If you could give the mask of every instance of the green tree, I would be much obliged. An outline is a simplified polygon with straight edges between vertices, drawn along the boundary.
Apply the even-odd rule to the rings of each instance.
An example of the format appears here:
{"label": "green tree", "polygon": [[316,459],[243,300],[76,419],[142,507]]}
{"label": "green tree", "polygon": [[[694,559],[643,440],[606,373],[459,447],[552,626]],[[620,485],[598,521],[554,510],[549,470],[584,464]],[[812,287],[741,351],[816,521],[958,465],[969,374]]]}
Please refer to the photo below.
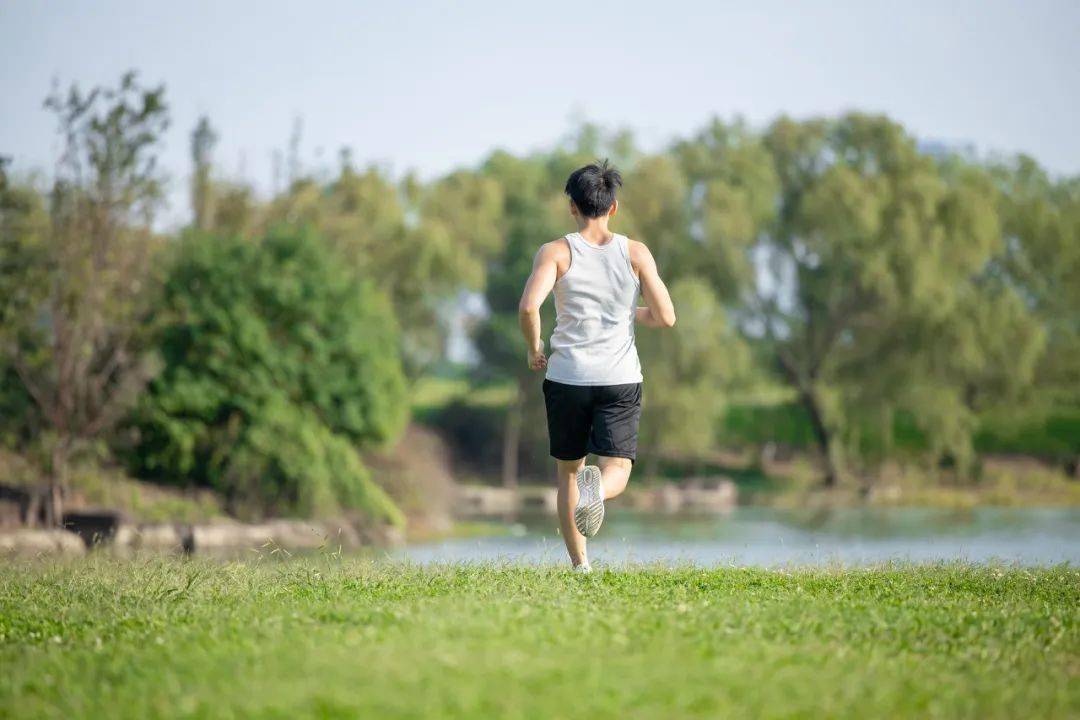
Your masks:
{"label": "green tree", "polygon": [[[1002,245],[993,190],[984,173],[971,168],[947,174],[897,125],[881,117],[850,115],[832,123],[777,121],[766,136],[782,185],[777,223],[765,246],[773,266],[788,271],[790,298],[775,291],[784,279],[775,280],[772,295],[757,294],[754,319],[763,329],[783,373],[806,410],[826,463],[826,484],[836,483],[864,417],[890,417],[895,408],[908,408],[933,442],[935,454],[969,465],[977,397],[1004,381],[1023,383],[1041,340],[1025,319],[1020,305],[987,276]],[[991,372],[986,364],[1000,349],[1002,336],[1021,343],[1012,372]],[[888,419],[880,427],[892,433]]]}
{"label": "green tree", "polygon": [[689,243],[688,209],[689,201],[687,183],[677,163],[668,155],[654,155],[642,158],[628,170],[624,185],[619,194],[619,211],[615,219],[621,233],[648,244],[661,270],[671,276],[677,275],[679,270],[694,263],[687,256],[691,250]]}
{"label": "green tree", "polygon": [[[1034,372],[1034,396],[1025,404],[1046,419],[1062,414],[1076,416],[1080,407],[1080,341],[1080,178],[1053,179],[1031,158],[1022,156],[1010,163],[998,165],[990,169],[999,188],[999,208],[1005,245],[1000,264],[1000,278],[1039,321],[1045,336],[1045,350],[1038,359]],[[1058,432],[1055,454],[1080,477],[1080,435]],[[1003,359],[1015,358],[1010,348]]]}
{"label": "green tree", "polygon": [[26,321],[37,313],[46,295],[50,273],[49,246],[49,219],[46,200],[36,188],[29,184],[10,181],[4,174],[4,164],[0,162],[0,346],[4,350],[0,357],[0,444],[24,450],[46,429],[41,415],[14,367],[12,361],[31,327]]}
{"label": "green tree", "polygon": [[1032,159],[1022,156],[1012,164],[997,166],[992,171],[1000,188],[999,207],[1005,245],[1002,261],[1002,273],[1044,323],[1047,331],[1048,350],[1041,359],[1038,375],[1040,384],[1052,402],[1080,406],[1080,363],[1074,362],[1080,351],[1080,179],[1070,178],[1054,182]]}
{"label": "green tree", "polygon": [[258,242],[193,235],[183,239],[165,280],[159,344],[164,367],[142,402],[135,422],[140,440],[133,459],[141,475],[181,484],[196,483],[222,490],[236,512],[330,514],[342,509],[359,510],[379,519],[400,520],[392,504],[368,476],[354,447],[382,443],[397,437],[407,418],[406,396],[394,319],[385,297],[370,283],[360,281],[344,267],[337,254],[311,232],[280,229]]}
{"label": "green tree", "polygon": [[688,184],[689,226],[680,261],[673,270],[678,274],[685,272],[707,276],[721,300],[731,305],[739,305],[745,292],[754,288],[753,250],[775,223],[780,186],[772,157],[759,136],[754,134],[741,122],[730,125],[715,118],[693,138],[678,143],[672,148]]}
{"label": "green tree", "polygon": [[774,218],[778,183],[771,158],[761,141],[740,124],[731,126],[715,120],[693,138],[677,143],[668,155],[645,158],[630,171],[622,198],[631,236],[647,243],[657,258],[662,275],[668,280],[681,321],[673,329],[662,332],[639,330],[639,347],[647,380],[643,412],[642,441],[647,457],[655,459],[660,455],[685,459],[700,459],[717,444],[717,429],[732,396],[755,382],[748,344],[739,329],[741,299],[753,286],[752,249]]}
{"label": "green tree", "polygon": [[751,372],[751,360],[748,347],[728,318],[710,283],[699,278],[687,277],[672,282],[671,294],[679,315],[679,322],[670,330],[656,331],[645,328],[638,330],[638,345],[646,375],[642,420],[642,445],[648,458],[655,463],[660,455],[688,459],[700,459],[716,446],[718,423],[724,416],[730,394],[748,379]]}
{"label": "green tree", "polygon": [[550,165],[541,158],[516,158],[505,152],[496,152],[485,162],[483,173],[502,188],[503,201],[500,228],[502,235],[502,250],[489,262],[485,296],[490,313],[479,329],[476,339],[487,372],[497,377],[512,380],[513,392],[503,427],[501,475],[504,486],[518,483],[520,444],[525,429],[538,427],[536,423],[526,423],[524,418],[539,415],[539,396],[535,374],[528,370],[518,323],[518,304],[524,284],[531,270],[533,259],[540,246],[570,229],[566,206]]}
{"label": "green tree", "polygon": [[[488,262],[502,247],[501,227],[503,204],[502,188],[492,179],[472,170],[461,170],[439,179],[416,192],[410,208],[417,220],[410,228],[394,262],[399,274],[395,303],[400,305],[410,326],[427,331],[427,360],[438,358],[445,338],[439,319],[440,308],[450,302],[462,290],[483,291],[488,278]],[[420,339],[425,337],[418,331],[413,337]]]}
{"label": "green tree", "polygon": [[65,149],[47,202],[47,219],[27,189],[4,190],[2,305],[2,353],[35,406],[42,448],[48,456],[51,491],[48,514],[53,524],[61,521],[62,495],[71,456],[105,435],[123,416],[150,375],[151,367],[135,340],[148,307],[149,266],[156,244],[149,228],[161,193],[154,149],[168,122],[163,87],[145,88],[128,72],[116,88],[96,88],[85,94],[74,86],[65,95],[56,89],[44,103],[58,118]]}
{"label": "green tree", "polygon": [[338,178],[323,186],[309,177],[295,181],[288,192],[274,199],[268,211],[269,222],[307,223],[319,230],[357,277],[369,279],[388,295],[400,325],[407,368],[416,373],[439,356],[443,339],[438,316],[439,307],[462,288],[483,289],[487,259],[500,244],[497,226],[501,203],[500,189],[493,181],[473,172],[459,171],[423,187],[408,179],[400,188],[375,166],[358,173],[345,152]]}

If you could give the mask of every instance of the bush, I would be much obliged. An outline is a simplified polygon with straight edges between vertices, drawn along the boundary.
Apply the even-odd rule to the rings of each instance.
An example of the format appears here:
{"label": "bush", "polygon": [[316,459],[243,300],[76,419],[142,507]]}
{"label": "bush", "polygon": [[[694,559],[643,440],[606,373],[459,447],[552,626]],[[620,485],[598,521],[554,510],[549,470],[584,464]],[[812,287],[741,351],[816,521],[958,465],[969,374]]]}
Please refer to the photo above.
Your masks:
{"label": "bush", "polygon": [[1043,412],[1026,412],[1014,409],[987,416],[982,423],[975,437],[975,447],[984,452],[1036,455],[1048,459],[1058,460],[1080,456],[1080,408],[1070,407],[1061,407]]}
{"label": "bush", "polygon": [[[1054,461],[1066,460],[1080,454],[1080,409],[1069,407],[1046,409],[1037,407],[1027,410],[1012,409],[981,415],[973,440],[976,451],[982,454],[1005,454],[1028,455]],[[772,405],[733,405],[728,408],[718,440],[720,446],[735,447],[759,445],[772,441],[798,449],[815,448],[812,430],[805,408],[795,402]],[[899,411],[894,414],[892,448],[894,454],[915,456],[928,450],[929,441],[925,432],[920,429],[915,415],[907,411]],[[883,442],[879,428],[867,423],[860,426],[860,451],[865,454],[882,454]]]}
{"label": "bush", "polygon": [[138,433],[132,461],[140,475],[173,483],[206,485],[223,491],[234,509],[242,505],[260,513],[327,514],[352,507],[388,519],[400,518],[390,501],[370,481],[354,446],[384,443],[401,433],[408,411],[394,319],[383,295],[352,277],[319,238],[308,232],[282,229],[257,242],[192,235],[181,240],[165,280],[159,331],[162,370],[144,398],[133,423]]}
{"label": "bush", "polygon": [[345,508],[361,511],[369,518],[403,526],[403,515],[382,489],[375,484],[355,448],[344,436],[334,433],[309,410],[277,398],[268,403],[258,418],[247,427],[218,477],[223,489],[240,499],[245,507],[255,507],[275,514],[294,513],[305,516],[329,516]]}

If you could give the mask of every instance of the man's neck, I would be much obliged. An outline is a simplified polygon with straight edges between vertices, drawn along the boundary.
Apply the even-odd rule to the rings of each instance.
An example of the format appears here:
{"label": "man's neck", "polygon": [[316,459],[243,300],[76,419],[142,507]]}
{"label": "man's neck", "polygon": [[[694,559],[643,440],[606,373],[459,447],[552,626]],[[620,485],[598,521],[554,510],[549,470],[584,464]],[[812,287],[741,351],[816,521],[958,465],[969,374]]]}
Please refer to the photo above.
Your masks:
{"label": "man's neck", "polygon": [[600,218],[588,219],[584,221],[578,219],[578,233],[588,242],[595,245],[602,245],[606,244],[612,240],[614,234],[608,229],[608,218],[605,216]]}

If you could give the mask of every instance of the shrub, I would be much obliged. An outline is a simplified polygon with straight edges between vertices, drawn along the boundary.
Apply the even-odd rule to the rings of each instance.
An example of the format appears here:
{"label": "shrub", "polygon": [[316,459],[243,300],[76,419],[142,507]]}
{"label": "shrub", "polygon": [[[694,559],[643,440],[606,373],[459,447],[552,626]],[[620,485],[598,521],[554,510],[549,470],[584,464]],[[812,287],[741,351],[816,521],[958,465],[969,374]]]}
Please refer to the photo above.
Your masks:
{"label": "shrub", "polygon": [[396,516],[391,502],[373,486],[354,447],[390,441],[402,431],[408,410],[394,320],[384,296],[346,271],[333,253],[311,232],[280,228],[259,242],[191,235],[181,241],[165,279],[159,333],[162,368],[142,402],[134,422],[138,434],[133,461],[141,475],[180,484],[196,483],[221,489],[233,506],[251,505],[256,512],[322,514],[353,508],[391,519]]}

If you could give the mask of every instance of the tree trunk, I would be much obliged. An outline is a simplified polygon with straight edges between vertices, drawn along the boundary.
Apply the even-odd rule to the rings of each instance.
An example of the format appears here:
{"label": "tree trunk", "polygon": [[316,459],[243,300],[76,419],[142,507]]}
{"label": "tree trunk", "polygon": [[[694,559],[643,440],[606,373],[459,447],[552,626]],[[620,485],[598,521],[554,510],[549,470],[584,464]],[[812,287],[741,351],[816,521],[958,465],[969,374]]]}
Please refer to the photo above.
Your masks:
{"label": "tree trunk", "polygon": [[815,439],[822,454],[825,467],[825,475],[823,479],[823,484],[831,489],[837,485],[840,473],[834,434],[825,422],[824,415],[815,393],[812,389],[807,389],[800,392],[801,400],[808,412]]}
{"label": "tree trunk", "polygon": [[66,483],[66,476],[68,461],[67,443],[60,439],[54,446],[51,453],[50,481],[46,501],[46,525],[55,528],[61,527],[63,523],[63,494]]}
{"label": "tree trunk", "polygon": [[524,397],[520,384],[517,384],[516,393],[507,411],[506,425],[504,429],[501,473],[503,487],[514,488],[518,486],[519,451],[521,436]]}
{"label": "tree trunk", "polygon": [[42,510],[41,505],[41,501],[43,493],[39,487],[35,485],[28,489],[28,496],[22,521],[25,526],[31,528],[36,527]]}

